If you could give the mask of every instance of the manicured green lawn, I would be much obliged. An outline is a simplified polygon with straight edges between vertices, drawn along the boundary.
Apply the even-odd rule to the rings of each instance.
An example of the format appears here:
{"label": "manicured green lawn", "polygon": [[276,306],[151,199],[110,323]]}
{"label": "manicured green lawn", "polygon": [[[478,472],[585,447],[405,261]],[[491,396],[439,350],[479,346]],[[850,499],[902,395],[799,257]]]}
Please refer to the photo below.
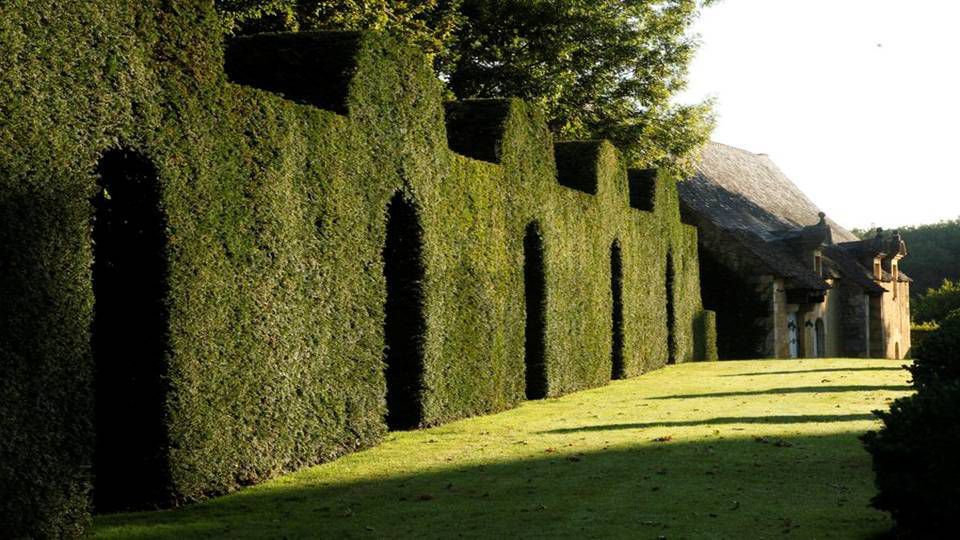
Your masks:
{"label": "manicured green lawn", "polygon": [[170,511],[100,516],[95,520],[95,536],[105,538],[454,538],[458,537],[523,538],[863,538],[884,532],[891,525],[887,515],[867,507],[874,490],[870,461],[856,436],[878,425],[869,412],[910,391],[901,361],[832,360],[762,361],[685,364],[558,399],[530,403],[501,414],[462,421],[425,431],[394,433],[378,447],[198,505]]}

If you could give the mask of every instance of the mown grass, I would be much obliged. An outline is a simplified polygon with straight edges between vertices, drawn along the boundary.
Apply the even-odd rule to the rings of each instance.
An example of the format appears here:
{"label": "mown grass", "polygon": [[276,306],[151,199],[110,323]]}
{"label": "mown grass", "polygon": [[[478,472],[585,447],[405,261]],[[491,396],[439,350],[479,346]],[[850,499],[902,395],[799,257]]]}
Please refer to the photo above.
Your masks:
{"label": "mown grass", "polygon": [[874,490],[869,458],[856,437],[877,425],[870,412],[909,392],[908,374],[894,361],[824,359],[795,361],[755,361],[684,364],[561,398],[529,403],[502,414],[465,420],[425,431],[393,433],[378,447],[204,503],[170,511],[97,516],[94,533],[99,538],[448,538],[452,537],[551,538],[862,538],[883,533],[892,525],[887,515],[867,507]]}

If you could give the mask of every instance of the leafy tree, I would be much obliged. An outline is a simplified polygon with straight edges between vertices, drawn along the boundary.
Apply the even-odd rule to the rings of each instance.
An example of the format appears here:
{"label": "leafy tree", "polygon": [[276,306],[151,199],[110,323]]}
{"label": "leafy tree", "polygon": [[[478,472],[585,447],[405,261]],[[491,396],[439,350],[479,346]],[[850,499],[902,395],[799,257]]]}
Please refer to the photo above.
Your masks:
{"label": "leafy tree", "polygon": [[272,31],[294,31],[299,29],[299,22],[296,16],[297,0],[216,0],[216,6],[220,16],[221,25],[226,33],[232,35],[245,34]]}
{"label": "leafy tree", "polygon": [[687,33],[700,5],[694,0],[562,0],[542,1],[520,0],[463,0],[463,27],[456,35],[449,78],[454,93],[460,98],[519,96],[539,103],[545,110],[552,130],[560,138],[608,138],[624,149],[630,162],[641,165],[661,165],[678,162],[706,141],[712,126],[709,105],[677,106],[670,99],[684,87],[688,64],[695,52],[695,41]]}
{"label": "leafy tree", "polygon": [[913,304],[915,320],[920,323],[931,322],[938,322],[944,320],[951,312],[960,310],[960,281],[956,282],[945,280],[938,289],[928,289],[924,295],[915,300]]}
{"label": "leafy tree", "polygon": [[712,0],[426,0],[418,2],[391,0],[217,0],[226,31],[236,33],[276,30],[344,28],[351,29],[371,28],[400,33],[432,55],[439,76],[457,98],[520,97],[541,104],[553,133],[560,139],[608,138],[619,146],[633,166],[666,166],[687,172],[697,149],[707,140],[713,126],[710,102],[680,106],[671,100],[684,87],[689,63],[697,44],[689,29],[701,7]]}
{"label": "leafy tree", "polygon": [[933,224],[902,228],[900,232],[907,244],[908,254],[901,263],[901,267],[914,280],[913,289],[918,295],[932,288],[938,287],[946,279],[960,283],[960,219]]}
{"label": "leafy tree", "polygon": [[430,56],[443,56],[460,19],[459,0],[423,0],[407,1],[385,0],[215,0],[224,29],[229,34],[247,34],[268,31],[353,30],[366,29],[383,30],[399,34],[420,47]]}

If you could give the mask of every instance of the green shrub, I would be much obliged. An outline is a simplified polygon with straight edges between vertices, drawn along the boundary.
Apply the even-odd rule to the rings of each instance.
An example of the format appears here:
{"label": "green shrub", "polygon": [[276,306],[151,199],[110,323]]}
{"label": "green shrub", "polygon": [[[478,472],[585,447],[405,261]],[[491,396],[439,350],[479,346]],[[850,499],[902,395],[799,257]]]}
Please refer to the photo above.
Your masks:
{"label": "green shrub", "polygon": [[912,350],[913,364],[908,368],[912,375],[915,386],[921,390],[928,386],[947,382],[960,380],[960,309],[952,313],[943,320],[938,328],[927,335]]}
{"label": "green shrub", "polygon": [[910,397],[898,399],[893,403],[889,412],[877,412],[884,425],[879,431],[867,433],[862,439],[868,452],[872,455],[878,493],[871,502],[874,507],[889,512],[895,521],[899,532],[909,538],[952,538],[960,535],[960,523],[956,520],[960,509],[960,462],[957,458],[957,450],[960,446],[960,382],[955,381],[939,386],[931,386]]}
{"label": "green shrub", "polygon": [[921,296],[912,302],[912,306],[914,314],[914,320],[919,323],[935,323],[942,320],[952,312],[960,308],[960,282],[953,282],[949,280],[944,280],[941,286],[935,289],[929,289]]}

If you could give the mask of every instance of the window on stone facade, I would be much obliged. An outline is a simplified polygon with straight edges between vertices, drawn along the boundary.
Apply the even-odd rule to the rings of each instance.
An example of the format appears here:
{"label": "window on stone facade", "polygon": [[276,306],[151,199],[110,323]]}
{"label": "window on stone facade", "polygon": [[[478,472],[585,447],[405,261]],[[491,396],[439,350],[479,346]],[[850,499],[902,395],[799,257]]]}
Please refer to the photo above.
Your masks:
{"label": "window on stone facade", "polygon": [[880,261],[875,259],[874,264],[874,268],[873,272],[874,274],[874,278],[878,280],[882,278],[881,265]]}

